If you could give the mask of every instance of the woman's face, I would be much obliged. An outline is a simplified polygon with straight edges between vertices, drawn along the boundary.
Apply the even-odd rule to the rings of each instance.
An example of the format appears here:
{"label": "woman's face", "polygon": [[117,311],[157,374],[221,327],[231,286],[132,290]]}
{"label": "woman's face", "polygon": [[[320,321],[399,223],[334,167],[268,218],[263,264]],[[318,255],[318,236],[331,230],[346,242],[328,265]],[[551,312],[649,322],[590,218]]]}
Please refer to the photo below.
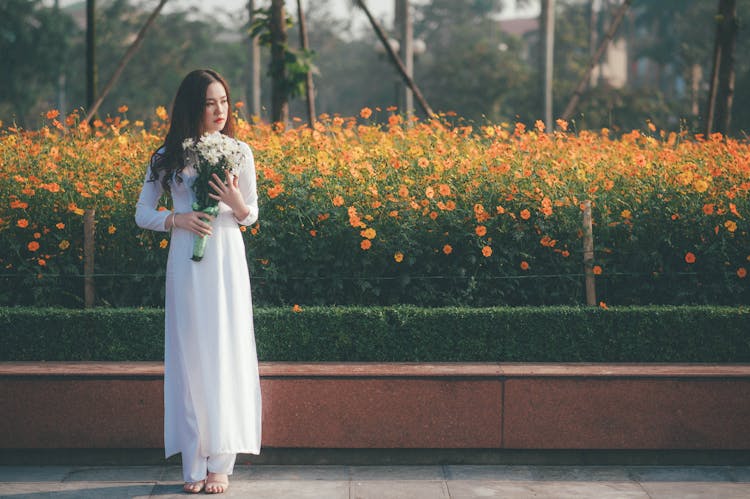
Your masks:
{"label": "woman's face", "polygon": [[228,110],[228,99],[223,85],[219,82],[213,82],[207,87],[206,92],[202,125],[203,133],[212,133],[221,131],[224,127],[226,123]]}

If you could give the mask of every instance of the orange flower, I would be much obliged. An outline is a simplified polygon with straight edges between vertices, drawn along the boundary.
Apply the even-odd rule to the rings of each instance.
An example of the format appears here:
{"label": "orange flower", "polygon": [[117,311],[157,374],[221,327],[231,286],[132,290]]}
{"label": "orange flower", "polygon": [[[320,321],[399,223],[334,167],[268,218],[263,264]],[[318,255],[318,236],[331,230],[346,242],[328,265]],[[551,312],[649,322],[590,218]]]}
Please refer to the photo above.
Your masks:
{"label": "orange flower", "polygon": [[46,260],[41,258],[37,260],[38,265],[41,266],[46,266]]}
{"label": "orange flower", "polygon": [[529,269],[530,267],[529,263],[525,261],[521,261],[520,266],[521,269],[525,271]]}
{"label": "orange flower", "polygon": [[58,247],[62,250],[65,250],[69,248],[70,244],[69,241],[65,240],[63,240],[59,243]]}
{"label": "orange flower", "polygon": [[27,219],[19,219],[17,222],[17,226],[21,228],[25,228],[28,227],[29,223]]}
{"label": "orange flower", "polygon": [[360,244],[361,249],[364,250],[368,250],[371,248],[372,244],[370,240],[368,239],[363,239]]}
{"label": "orange flower", "polygon": [[630,210],[626,209],[624,210],[622,210],[621,215],[622,218],[626,219],[630,219],[632,216],[632,214]]}
{"label": "orange flower", "polygon": [[10,204],[11,208],[16,209],[25,209],[28,207],[28,203],[18,200],[12,200]]}
{"label": "orange flower", "polygon": [[603,271],[601,266],[597,265],[595,265],[592,269],[594,275],[601,275]]}
{"label": "orange flower", "polygon": [[727,220],[724,224],[725,228],[730,232],[735,232],[737,228],[737,223],[732,220]]}
{"label": "orange flower", "polygon": [[607,305],[604,301],[600,301],[599,303],[599,307],[605,310],[608,310],[608,306]]}
{"label": "orange flower", "polygon": [[442,250],[445,255],[449,255],[452,253],[453,249],[451,245],[447,244],[445,244]]}
{"label": "orange flower", "polygon": [[376,233],[375,229],[371,228],[367,228],[360,233],[362,237],[366,238],[367,239],[373,239],[376,237]]}
{"label": "orange flower", "polygon": [[560,252],[562,256],[568,258],[570,254],[568,250],[564,250]]}
{"label": "orange flower", "polygon": [[33,235],[34,239],[40,239],[41,237],[41,233],[37,232],[36,231]]}
{"label": "orange flower", "polygon": [[126,105],[120,105],[122,106],[118,107],[118,112],[121,113],[126,113],[128,110],[128,106]]}
{"label": "orange flower", "polygon": [[294,313],[298,313],[302,312],[302,308],[300,305],[296,304],[294,304],[292,308],[292,310]]}
{"label": "orange flower", "polygon": [[735,204],[733,203],[729,203],[730,212],[739,218],[743,218],[739,213]]}
{"label": "orange flower", "polygon": [[114,225],[110,225],[107,230],[109,231],[107,232],[111,235],[115,233],[117,229],[116,228]]}
{"label": "orange flower", "polygon": [[366,107],[363,107],[360,112],[360,116],[364,119],[368,119],[372,115],[372,111],[370,108]]}
{"label": "orange flower", "polygon": [[36,241],[30,241],[27,246],[28,250],[33,252],[38,250],[40,246],[38,242]]}
{"label": "orange flower", "polygon": [[403,253],[401,252],[396,252],[394,255],[394,259],[397,263],[401,263],[403,261],[404,257]]}
{"label": "orange flower", "polygon": [[161,249],[165,249],[168,245],[168,240],[166,239],[162,239],[159,244],[159,246]]}
{"label": "orange flower", "polygon": [[240,109],[244,107],[245,105],[243,101],[238,101],[233,105],[238,109]]}
{"label": "orange flower", "polygon": [[54,109],[49,111],[46,113],[46,117],[49,121],[50,120],[57,118],[59,115],[60,114],[58,110]]}
{"label": "orange flower", "polygon": [[685,258],[686,263],[691,264],[695,263],[696,259],[696,255],[691,252],[687,252],[685,255],[684,260]]}
{"label": "orange flower", "polygon": [[492,248],[489,246],[485,245],[482,249],[482,253],[484,257],[490,257],[492,254]]}
{"label": "orange flower", "polygon": [[317,230],[311,229],[310,231],[309,229],[309,233],[312,237],[316,237],[317,235]]}
{"label": "orange flower", "polygon": [[736,272],[737,276],[741,279],[744,279],[747,275],[747,271],[745,267],[739,267]]}
{"label": "orange flower", "polygon": [[337,207],[342,206],[344,203],[345,202],[343,197],[339,195],[338,195],[334,197],[332,201],[332,204]]}
{"label": "orange flower", "polygon": [[438,188],[440,194],[444,196],[447,196],[451,194],[451,190],[449,186],[446,184],[440,184]]}
{"label": "orange flower", "polygon": [[402,184],[399,188],[398,192],[399,196],[403,198],[407,198],[409,196],[409,192],[407,187],[406,186]]}
{"label": "orange flower", "polygon": [[429,160],[423,157],[420,157],[418,160],[418,166],[422,168],[426,168],[429,164]]}
{"label": "orange flower", "polygon": [[425,190],[425,196],[429,199],[433,199],[435,194],[434,191],[434,189],[432,187],[428,186]]}
{"label": "orange flower", "polygon": [[529,210],[527,209],[523,209],[520,213],[520,217],[524,220],[528,220],[530,218],[531,214]]}
{"label": "orange flower", "polygon": [[486,235],[487,231],[486,226],[482,225],[478,225],[475,229],[475,234],[476,232],[477,236],[482,237]]}

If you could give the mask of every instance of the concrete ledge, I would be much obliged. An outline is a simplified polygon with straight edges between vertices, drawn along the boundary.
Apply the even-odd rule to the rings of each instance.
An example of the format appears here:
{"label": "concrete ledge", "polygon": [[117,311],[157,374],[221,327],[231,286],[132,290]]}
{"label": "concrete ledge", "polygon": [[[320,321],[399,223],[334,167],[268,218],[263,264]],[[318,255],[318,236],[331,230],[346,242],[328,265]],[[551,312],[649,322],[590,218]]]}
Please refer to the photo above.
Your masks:
{"label": "concrete ledge", "polygon": [[[750,365],[664,364],[564,364],[284,363],[260,363],[263,404],[263,445],[270,448],[325,449],[490,449],[524,450],[566,449],[647,450],[750,450]],[[163,364],[148,362],[111,363],[106,362],[0,362],[0,394],[5,406],[0,423],[0,449],[153,449],[162,447],[163,395]]]}

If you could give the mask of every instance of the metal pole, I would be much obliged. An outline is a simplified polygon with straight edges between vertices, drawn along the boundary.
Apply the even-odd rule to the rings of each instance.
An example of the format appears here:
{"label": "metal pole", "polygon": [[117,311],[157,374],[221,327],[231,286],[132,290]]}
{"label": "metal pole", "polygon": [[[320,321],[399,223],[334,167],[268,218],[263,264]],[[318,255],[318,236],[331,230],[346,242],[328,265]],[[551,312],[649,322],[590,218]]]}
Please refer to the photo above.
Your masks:
{"label": "metal pole", "polygon": [[[409,0],[396,0],[396,14],[399,36],[399,42],[400,56],[403,62],[405,70],[409,77],[413,79],[413,23],[410,13]],[[414,100],[413,93],[408,85],[403,85],[403,111],[408,117],[414,114]]]}
{"label": "metal pole", "polygon": [[555,0],[543,0],[546,7],[544,22],[545,26],[545,32],[544,53],[545,57],[544,70],[544,115],[545,129],[548,133],[552,133],[554,129],[553,116],[553,77],[554,55]]}
{"label": "metal pole", "polygon": [[[261,116],[261,94],[260,47],[257,37],[250,36],[249,45],[248,62],[249,66],[248,71],[248,80],[246,90],[246,98],[248,106],[248,111],[250,116]],[[252,25],[254,18],[255,4],[254,0],[248,0],[249,24]]]}

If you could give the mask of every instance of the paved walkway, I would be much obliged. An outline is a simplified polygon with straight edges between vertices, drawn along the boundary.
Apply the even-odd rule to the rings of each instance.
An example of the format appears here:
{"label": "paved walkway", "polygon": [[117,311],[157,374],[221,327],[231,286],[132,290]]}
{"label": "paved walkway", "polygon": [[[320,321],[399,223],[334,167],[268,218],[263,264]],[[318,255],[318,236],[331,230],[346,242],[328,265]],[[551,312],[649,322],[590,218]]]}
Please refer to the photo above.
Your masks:
{"label": "paved walkway", "polygon": [[[528,466],[506,465],[364,466],[292,466],[256,465],[252,466],[237,466],[228,493],[221,497],[248,497],[260,499],[309,499],[395,499],[484,498],[499,497],[511,499],[518,498],[652,498],[750,498],[750,466]],[[0,466],[0,497],[21,498],[150,498],[187,497],[181,491],[181,472],[177,465],[159,466],[86,467],[76,466]]]}

